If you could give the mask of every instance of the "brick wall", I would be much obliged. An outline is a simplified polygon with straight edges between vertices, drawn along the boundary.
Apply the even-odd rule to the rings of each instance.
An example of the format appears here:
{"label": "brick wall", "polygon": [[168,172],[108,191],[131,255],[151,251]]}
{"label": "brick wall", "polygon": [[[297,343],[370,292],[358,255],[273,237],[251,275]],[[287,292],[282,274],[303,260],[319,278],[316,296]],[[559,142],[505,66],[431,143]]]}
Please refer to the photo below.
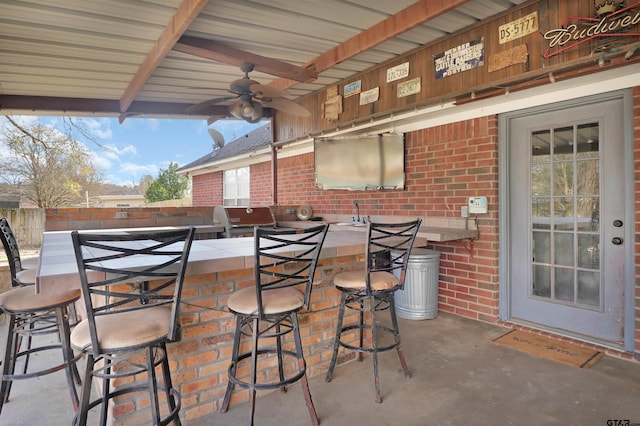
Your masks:
{"label": "brick wall", "polygon": [[407,133],[405,144],[406,157],[405,161],[406,187],[405,191],[320,191],[315,188],[313,153],[283,159],[278,161],[278,197],[280,204],[310,204],[315,215],[330,214],[353,214],[353,201],[358,200],[361,215],[383,215],[456,218],[460,216],[460,207],[466,204],[469,196],[487,196],[489,212],[478,220],[480,238],[474,242],[460,241],[443,244],[430,244],[429,248],[441,251],[439,309],[470,318],[491,322],[498,321],[498,271],[498,140],[497,117],[491,116]]}
{"label": "brick wall", "polygon": [[211,225],[213,220],[213,207],[162,207],[158,208],[47,208],[45,214],[45,231],[122,228],[141,227],[170,226]]}
{"label": "brick wall", "polygon": [[223,184],[223,172],[219,171],[201,175],[193,176],[192,181],[192,200],[193,206],[208,206],[223,205],[223,200],[222,186]]}
{"label": "brick wall", "polygon": [[[192,181],[192,194],[193,206],[208,206],[223,205],[223,172],[219,171],[201,175],[193,176]],[[272,191],[271,166],[270,161],[249,166],[251,179],[250,186],[250,194],[251,204],[255,206],[268,206],[274,204]]]}
{"label": "brick wall", "polygon": [[251,205],[258,206],[269,206],[274,204],[273,196],[271,163],[269,162],[262,163],[251,165],[250,170],[250,195]]}

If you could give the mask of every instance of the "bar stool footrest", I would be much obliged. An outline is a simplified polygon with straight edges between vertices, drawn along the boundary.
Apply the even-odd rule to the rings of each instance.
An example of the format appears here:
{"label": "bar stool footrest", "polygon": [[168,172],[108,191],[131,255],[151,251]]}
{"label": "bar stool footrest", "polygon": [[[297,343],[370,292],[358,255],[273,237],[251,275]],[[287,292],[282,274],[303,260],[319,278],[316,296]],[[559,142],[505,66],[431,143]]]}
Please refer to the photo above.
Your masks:
{"label": "bar stool footrest", "polygon": [[[306,361],[302,367],[297,370],[295,375],[287,378],[283,381],[263,383],[255,383],[253,388],[257,390],[264,390],[277,389],[297,382],[306,374]],[[228,373],[229,380],[235,385],[242,387],[240,388],[250,389],[251,385],[248,381],[235,377],[235,373],[242,360],[251,360],[251,352],[241,354],[238,358],[237,364],[232,364],[229,366]],[[282,350],[281,353],[283,357],[283,364],[287,364],[285,357],[289,357],[296,360],[296,365],[299,365],[297,353],[287,350]],[[272,355],[277,356],[278,351],[275,349],[262,349],[255,352],[258,358],[262,355]]]}
{"label": "bar stool footrest", "polygon": [[394,342],[384,346],[378,346],[374,349],[372,345],[371,347],[365,346],[357,346],[347,343],[342,340],[342,334],[351,330],[372,330],[372,325],[366,324],[361,327],[358,325],[351,325],[342,327],[338,341],[338,343],[341,347],[359,352],[364,352],[373,353],[374,351],[381,352],[391,350],[398,347],[401,342],[395,337],[393,329],[385,326],[377,325],[376,328],[377,332],[382,332],[394,336]]}

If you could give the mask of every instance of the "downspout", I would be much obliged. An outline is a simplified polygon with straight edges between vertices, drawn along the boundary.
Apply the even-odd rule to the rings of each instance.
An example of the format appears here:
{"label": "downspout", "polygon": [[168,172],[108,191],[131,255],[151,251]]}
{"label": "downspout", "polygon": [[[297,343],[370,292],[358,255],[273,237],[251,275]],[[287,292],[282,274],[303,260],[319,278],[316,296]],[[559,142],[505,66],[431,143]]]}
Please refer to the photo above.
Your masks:
{"label": "downspout", "polygon": [[274,205],[278,205],[278,194],[277,171],[277,154],[276,147],[273,141],[275,140],[275,130],[274,121],[272,117],[271,127],[272,135],[272,142],[270,146],[271,148],[271,163],[272,185],[272,197]]}

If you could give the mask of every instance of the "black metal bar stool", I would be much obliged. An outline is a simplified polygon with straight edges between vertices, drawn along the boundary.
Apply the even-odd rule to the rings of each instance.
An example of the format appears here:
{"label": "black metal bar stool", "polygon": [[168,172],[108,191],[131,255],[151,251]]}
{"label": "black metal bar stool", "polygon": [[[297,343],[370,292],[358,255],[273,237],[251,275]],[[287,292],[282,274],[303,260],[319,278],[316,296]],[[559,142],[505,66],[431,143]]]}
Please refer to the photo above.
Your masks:
{"label": "black metal bar stool", "polygon": [[[9,401],[12,382],[16,380],[30,379],[65,369],[69,390],[74,410],[78,410],[78,397],[75,385],[80,383],[80,378],[76,366],[79,356],[74,357],[70,344],[70,330],[67,307],[80,298],[80,290],[65,291],[54,295],[35,294],[33,287],[19,287],[0,294],[0,311],[9,315],[8,328],[5,354],[3,363],[0,390],[0,413],[5,402]],[[54,365],[35,371],[29,370],[29,357],[38,352],[59,350],[62,356],[62,361]],[[39,337],[48,334],[56,334],[59,340],[58,344],[47,342],[39,346],[34,346],[34,337]],[[15,371],[22,360],[22,369]],[[26,348],[22,347],[26,340]],[[45,391],[38,388],[38,392]]]}
{"label": "black metal bar stool", "polygon": [[12,287],[31,285],[35,285],[35,280],[36,270],[38,266],[39,258],[34,257],[32,258],[22,259],[16,238],[7,219],[4,217],[0,219],[0,236],[8,260],[12,282]]}
{"label": "black metal bar stool", "polygon": [[[99,234],[71,232],[88,317],[76,325],[71,334],[71,346],[87,355],[80,409],[73,424],[87,425],[90,408],[100,406],[100,425],[107,424],[109,400],[137,392],[148,392],[151,410],[149,423],[155,425],[180,424],[179,412],[181,407],[180,394],[172,384],[166,345],[178,338],[180,303],[183,281],[194,233],[194,227],[176,230],[144,233],[123,233]],[[92,383],[95,378],[102,382],[101,390],[96,398],[91,400]],[[164,392],[167,408],[162,406],[158,397],[159,392]],[[156,372],[157,366],[161,367],[162,383],[158,383]],[[122,380],[122,385],[111,387],[115,379]],[[149,283],[139,287],[138,283]]]}
{"label": "black metal bar stool", "polygon": [[[221,410],[226,413],[235,385],[249,390],[250,406],[249,425],[253,425],[256,391],[281,388],[284,392],[287,385],[300,381],[313,426],[318,424],[318,418],[309,389],[297,315],[300,310],[308,307],[317,262],[328,228],[328,224],[298,230],[278,230],[263,228],[255,228],[255,286],[241,289],[230,296],[226,305],[236,318],[232,360],[228,370],[228,384]],[[296,351],[285,349],[284,336],[292,332]],[[240,353],[241,337],[251,337],[250,351]],[[248,364],[250,368],[249,376],[240,372],[248,370],[241,367]],[[258,379],[258,365],[266,367]],[[277,369],[272,367],[271,361],[277,365]]]}
{"label": "black metal bar stool", "polygon": [[[334,284],[341,293],[341,301],[331,363],[326,378],[327,383],[332,380],[340,347],[356,351],[358,361],[362,361],[362,352],[372,353],[376,393],[376,402],[381,403],[382,399],[378,369],[378,353],[396,348],[405,377],[411,377],[400,343],[400,334],[396,314],[394,293],[404,287],[405,276],[410,252],[422,219],[417,219],[406,223],[368,223],[364,270],[341,272],[334,277]],[[345,309],[357,310],[359,321],[355,324],[343,325]],[[377,312],[389,310],[392,328],[377,323]],[[394,337],[391,342],[382,343],[385,334]],[[365,331],[370,332],[371,344],[366,344]],[[354,331],[356,335],[356,344],[352,343]]]}
{"label": "black metal bar stool", "polygon": [[[0,312],[9,315],[8,323],[5,354],[3,359],[0,389],[0,414],[5,403],[9,401],[13,381],[31,379],[65,369],[69,391],[74,409],[78,410],[78,397],[75,385],[81,382],[76,366],[79,356],[74,357],[70,344],[69,307],[80,298],[80,290],[65,291],[54,294],[36,294],[34,287],[36,274],[36,269],[23,269],[15,237],[6,218],[0,218],[0,236],[10,266],[12,288],[0,295]],[[28,367],[31,355],[45,352],[49,354],[58,351],[61,359],[52,361],[49,366],[35,370]],[[55,334],[58,342],[52,342],[42,336]],[[34,340],[37,340],[38,345],[34,346]]]}

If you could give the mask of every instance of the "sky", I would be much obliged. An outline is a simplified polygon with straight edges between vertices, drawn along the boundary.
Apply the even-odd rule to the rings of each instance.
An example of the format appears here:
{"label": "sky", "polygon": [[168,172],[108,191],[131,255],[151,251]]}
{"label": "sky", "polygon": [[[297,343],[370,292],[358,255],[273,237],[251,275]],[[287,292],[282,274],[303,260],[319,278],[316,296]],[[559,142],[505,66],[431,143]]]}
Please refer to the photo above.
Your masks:
{"label": "sky", "polygon": [[[77,140],[83,143],[92,155],[94,167],[102,171],[104,180],[115,185],[132,186],[138,184],[143,176],[149,175],[156,179],[161,169],[166,169],[171,162],[178,163],[181,167],[211,152],[213,142],[208,132],[209,127],[221,132],[227,144],[265,123],[251,124],[241,120],[219,120],[209,126],[205,120],[181,120],[138,118],[128,118],[121,124],[114,118],[77,117],[73,120],[82,120],[85,126],[90,132],[97,143],[92,142],[77,135]],[[42,124],[56,128],[60,130],[64,129],[62,117],[44,116],[11,116],[21,123],[32,123],[37,120]]]}

